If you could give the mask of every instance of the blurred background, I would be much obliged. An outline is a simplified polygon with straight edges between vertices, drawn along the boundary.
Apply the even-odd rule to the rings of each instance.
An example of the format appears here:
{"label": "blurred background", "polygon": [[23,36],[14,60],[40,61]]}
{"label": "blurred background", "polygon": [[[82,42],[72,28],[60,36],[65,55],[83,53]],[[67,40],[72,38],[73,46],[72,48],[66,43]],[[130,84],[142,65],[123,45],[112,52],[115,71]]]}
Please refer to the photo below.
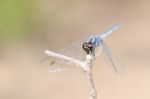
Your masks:
{"label": "blurred background", "polygon": [[74,1],[70,0],[0,0],[0,99],[87,99],[89,96],[88,86],[83,72],[79,69],[74,69],[69,71],[57,73],[48,73],[48,66],[41,65],[40,60],[45,57],[44,50],[48,49],[53,51],[57,51],[67,46],[75,41],[83,39],[89,35],[98,34],[104,31],[109,27],[117,23],[121,23],[124,25],[105,40],[106,41],[114,53],[127,68],[126,71],[120,74],[116,74],[111,67],[107,64],[102,56],[99,57],[94,65],[93,75],[98,93],[98,99],[150,99],[150,60],[150,38],[149,40],[150,32],[150,0],[78,0]]}

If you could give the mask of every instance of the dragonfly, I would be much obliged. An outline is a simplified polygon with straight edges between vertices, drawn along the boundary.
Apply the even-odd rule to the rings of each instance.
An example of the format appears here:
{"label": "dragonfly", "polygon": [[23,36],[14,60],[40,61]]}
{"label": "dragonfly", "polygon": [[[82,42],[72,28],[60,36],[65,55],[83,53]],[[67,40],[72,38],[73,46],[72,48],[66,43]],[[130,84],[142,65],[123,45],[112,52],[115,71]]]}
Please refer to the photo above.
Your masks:
{"label": "dragonfly", "polygon": [[[85,56],[89,54],[93,56],[95,61],[97,57],[100,56],[101,53],[104,52],[111,64],[115,72],[117,73],[121,70],[122,64],[120,62],[112,52],[111,50],[105,42],[104,40],[116,30],[120,28],[121,24],[115,24],[109,28],[104,32],[103,32],[98,35],[93,35],[89,36],[86,38],[76,42],[68,46],[60,51],[56,52],[62,55],[68,56],[68,57],[76,59],[80,61],[84,61],[85,60]],[[48,56],[41,60],[42,64],[44,61],[48,66],[49,64],[49,72],[58,72],[62,71],[67,70],[71,67],[75,67],[72,65],[75,65],[69,62],[58,58]]]}

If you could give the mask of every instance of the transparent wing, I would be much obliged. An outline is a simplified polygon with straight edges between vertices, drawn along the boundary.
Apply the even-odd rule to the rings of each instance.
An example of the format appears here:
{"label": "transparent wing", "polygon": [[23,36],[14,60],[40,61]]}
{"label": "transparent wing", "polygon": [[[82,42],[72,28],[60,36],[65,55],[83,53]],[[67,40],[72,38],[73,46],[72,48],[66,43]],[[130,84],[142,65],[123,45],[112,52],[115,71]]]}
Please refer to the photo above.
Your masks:
{"label": "transparent wing", "polygon": [[[81,61],[85,60],[86,54],[82,48],[82,44],[90,39],[88,38],[90,37],[88,37],[84,39],[73,43],[60,51],[56,52],[59,54],[61,54],[67,56],[71,58],[77,59],[77,60]],[[74,67],[72,63],[71,65],[69,62],[59,59],[54,58],[47,56],[41,60],[41,63],[46,64],[44,65],[49,66],[49,72],[58,72],[68,70],[73,68]]]}
{"label": "transparent wing", "polygon": [[45,57],[42,61],[41,59],[41,63],[45,66],[48,66],[49,72],[59,72],[69,70],[75,68],[75,66],[69,62],[61,59],[55,58],[53,56],[53,58],[49,56]]}
{"label": "transparent wing", "polygon": [[[84,61],[86,57],[87,53],[84,51],[82,47],[83,43],[88,42],[89,42],[90,39],[96,36],[94,35],[90,36],[89,36],[82,40],[76,42],[68,46],[62,50],[58,52],[57,53],[67,56],[71,58],[72,58],[76,59],[80,61]],[[98,48],[94,51],[96,52],[96,57],[100,55],[102,51],[100,48]]]}
{"label": "transparent wing", "polygon": [[114,56],[110,49],[104,41],[103,40],[101,45],[103,50],[103,51],[107,56],[108,59],[111,63],[115,72],[118,73],[119,73],[125,70],[125,68],[123,64],[119,61],[115,55]]}
{"label": "transparent wing", "polygon": [[74,44],[72,44],[70,45],[58,52],[59,53],[67,56],[81,61],[85,60],[86,53],[84,51],[82,47],[82,44],[87,41],[88,41],[89,38],[87,38],[82,40],[72,43]]}
{"label": "transparent wing", "polygon": [[102,47],[98,47],[95,51],[95,57],[101,56],[99,55],[102,54],[103,50]]}

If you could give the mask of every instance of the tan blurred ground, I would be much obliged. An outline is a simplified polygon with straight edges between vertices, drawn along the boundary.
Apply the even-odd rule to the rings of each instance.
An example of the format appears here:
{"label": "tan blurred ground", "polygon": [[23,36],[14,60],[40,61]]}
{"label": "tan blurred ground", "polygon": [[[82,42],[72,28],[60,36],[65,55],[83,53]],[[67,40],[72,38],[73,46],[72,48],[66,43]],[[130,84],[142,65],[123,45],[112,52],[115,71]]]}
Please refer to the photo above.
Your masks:
{"label": "tan blurred ground", "polygon": [[127,69],[124,73],[117,75],[103,59],[102,57],[98,58],[97,62],[95,64],[93,72],[94,76],[94,79],[98,93],[98,99],[150,99],[150,58],[150,27],[150,1],[146,0],[97,0],[93,1],[89,0],[79,0],[75,1],[63,0],[56,1],[52,0],[39,0],[38,3],[39,10],[42,12],[42,19],[45,19],[41,27],[34,31],[34,35],[28,40],[27,40],[10,45],[5,45],[1,48],[0,59],[0,99],[88,99],[89,93],[84,73],[79,69],[58,73],[48,73],[48,67],[41,65],[39,61],[44,57],[44,50],[47,48],[53,50],[58,50],[73,42],[82,38],[89,34],[97,34],[103,31],[108,27],[116,23],[121,23],[124,25],[122,27],[109,37],[106,41],[113,51],[119,58],[127,67]]}

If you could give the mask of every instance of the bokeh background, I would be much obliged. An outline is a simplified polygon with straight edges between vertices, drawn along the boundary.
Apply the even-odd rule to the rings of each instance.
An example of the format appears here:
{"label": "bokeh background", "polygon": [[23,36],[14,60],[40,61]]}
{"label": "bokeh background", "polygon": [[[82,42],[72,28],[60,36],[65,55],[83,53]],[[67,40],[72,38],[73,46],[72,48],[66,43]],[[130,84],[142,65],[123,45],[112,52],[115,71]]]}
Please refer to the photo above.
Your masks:
{"label": "bokeh background", "polygon": [[69,71],[57,73],[48,73],[48,66],[44,66],[39,62],[44,56],[45,58],[44,50],[47,49],[54,51],[59,50],[72,43],[85,37],[90,34],[97,34],[104,31],[113,24],[121,23],[124,25],[105,40],[115,54],[127,68],[122,74],[116,74],[111,67],[107,64],[102,56],[99,57],[94,65],[93,72],[94,80],[98,94],[98,99],[150,99],[150,50],[150,38],[149,40],[150,32],[150,0],[74,0],[76,1],[68,0],[0,0],[0,99],[85,99],[89,98],[89,92],[84,73],[79,69],[74,69]]}

